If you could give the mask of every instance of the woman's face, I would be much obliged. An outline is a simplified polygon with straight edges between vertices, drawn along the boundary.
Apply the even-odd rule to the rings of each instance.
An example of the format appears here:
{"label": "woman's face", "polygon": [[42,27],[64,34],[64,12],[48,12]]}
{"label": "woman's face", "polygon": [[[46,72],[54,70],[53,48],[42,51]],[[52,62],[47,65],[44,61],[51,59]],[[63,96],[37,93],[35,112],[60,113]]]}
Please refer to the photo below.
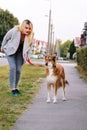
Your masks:
{"label": "woman's face", "polygon": [[29,35],[31,32],[31,26],[29,24],[25,24],[25,25],[24,29],[22,33],[26,35]]}

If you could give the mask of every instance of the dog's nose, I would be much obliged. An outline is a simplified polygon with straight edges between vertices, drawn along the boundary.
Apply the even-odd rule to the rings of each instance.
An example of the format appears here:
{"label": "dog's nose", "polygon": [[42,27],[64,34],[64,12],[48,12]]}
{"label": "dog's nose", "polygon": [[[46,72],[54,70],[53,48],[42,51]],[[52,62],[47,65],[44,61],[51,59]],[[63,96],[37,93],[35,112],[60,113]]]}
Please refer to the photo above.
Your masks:
{"label": "dog's nose", "polygon": [[48,66],[48,63],[46,61],[45,66]]}

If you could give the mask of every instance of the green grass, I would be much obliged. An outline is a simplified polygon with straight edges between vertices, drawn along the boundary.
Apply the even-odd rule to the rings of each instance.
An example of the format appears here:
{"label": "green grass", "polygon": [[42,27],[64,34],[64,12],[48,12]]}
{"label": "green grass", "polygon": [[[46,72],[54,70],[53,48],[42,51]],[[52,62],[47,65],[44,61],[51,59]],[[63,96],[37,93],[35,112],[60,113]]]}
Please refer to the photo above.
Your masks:
{"label": "green grass", "polygon": [[11,95],[11,91],[9,87],[9,81],[8,77],[9,73],[9,68],[8,66],[0,67],[0,130],[10,130],[11,126],[13,126],[17,119],[22,113],[25,109],[26,110],[29,105],[29,104],[33,103],[33,98],[34,100],[35,95],[38,91],[40,87],[42,80],[45,76],[45,68],[43,67],[39,67],[31,66],[27,64],[24,64],[22,68],[22,72],[19,84],[19,88],[22,92],[22,94],[21,95],[13,96]]}
{"label": "green grass", "polygon": [[80,74],[81,79],[82,77],[87,83],[87,71],[83,70],[83,68],[79,66],[76,67]]}

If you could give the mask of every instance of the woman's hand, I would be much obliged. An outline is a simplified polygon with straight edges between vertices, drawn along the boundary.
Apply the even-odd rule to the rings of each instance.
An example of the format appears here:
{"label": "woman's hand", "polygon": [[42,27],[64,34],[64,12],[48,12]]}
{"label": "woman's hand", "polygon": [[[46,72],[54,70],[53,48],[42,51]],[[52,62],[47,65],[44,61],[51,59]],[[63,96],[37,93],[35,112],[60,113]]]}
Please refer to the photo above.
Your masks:
{"label": "woman's hand", "polygon": [[26,61],[31,65],[39,67],[44,67],[44,65],[42,64],[34,64],[36,63],[33,64],[30,59],[31,58],[26,58]]}
{"label": "woman's hand", "polygon": [[34,66],[40,67],[44,67],[44,65],[42,64],[34,64]]}
{"label": "woman's hand", "polygon": [[31,61],[30,58],[26,58],[26,60],[29,64],[34,65]]}
{"label": "woman's hand", "polygon": [[2,48],[1,47],[1,52],[5,53],[4,52],[4,49]]}

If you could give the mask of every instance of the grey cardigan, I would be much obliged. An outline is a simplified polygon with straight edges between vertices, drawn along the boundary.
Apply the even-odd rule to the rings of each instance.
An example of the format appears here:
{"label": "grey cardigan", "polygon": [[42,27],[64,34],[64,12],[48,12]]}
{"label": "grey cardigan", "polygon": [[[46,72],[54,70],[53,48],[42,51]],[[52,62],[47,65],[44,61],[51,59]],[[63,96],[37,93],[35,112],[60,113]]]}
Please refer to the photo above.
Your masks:
{"label": "grey cardigan", "polygon": [[[21,32],[14,27],[15,28],[10,29],[6,34],[3,39],[1,48],[3,48],[6,54],[6,55],[10,55],[15,54],[16,50],[17,51],[20,41]],[[29,53],[32,49],[32,43],[30,44],[28,48],[26,48],[26,43],[27,45],[26,40],[27,42],[27,36],[25,36],[23,47],[23,58],[26,59],[27,58]]]}

